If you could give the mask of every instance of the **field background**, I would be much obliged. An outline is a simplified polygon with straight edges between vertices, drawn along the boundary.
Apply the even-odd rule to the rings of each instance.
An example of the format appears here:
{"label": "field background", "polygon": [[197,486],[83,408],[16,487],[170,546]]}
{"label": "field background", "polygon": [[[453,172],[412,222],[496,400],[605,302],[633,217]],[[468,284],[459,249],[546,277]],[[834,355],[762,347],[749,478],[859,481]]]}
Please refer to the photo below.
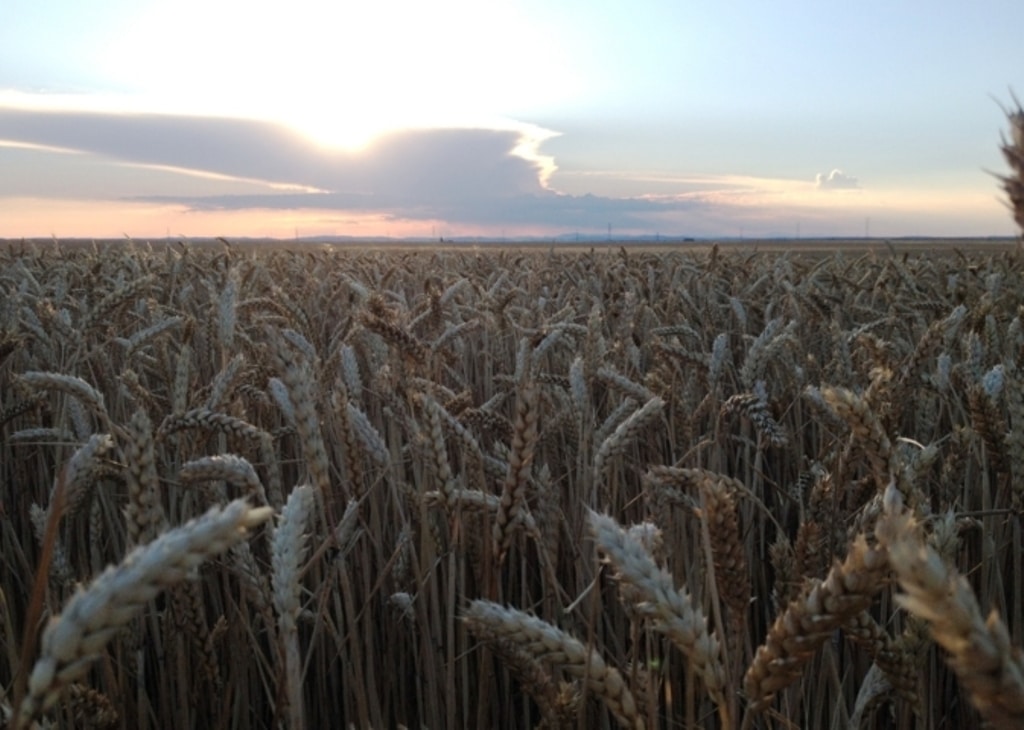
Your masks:
{"label": "field background", "polygon": [[[1013,727],[1024,711],[1020,647],[1024,605],[1020,506],[1024,491],[1022,257],[1015,241],[926,241],[860,246],[845,241],[621,246],[327,246],[210,242],[10,242],[0,250],[0,555],[0,675],[9,712],[27,696],[49,696],[54,708],[24,718],[60,727],[185,728],[357,727],[464,728],[586,727],[979,728],[979,706],[997,727]],[[83,629],[95,643],[71,653],[35,636],[101,570],[213,506],[239,497],[273,508],[274,518],[123,615],[108,605]],[[931,570],[933,595],[959,603],[968,653],[949,666],[951,628],[911,599],[923,564]],[[595,512],[634,530],[595,539]],[[31,673],[49,653],[58,674]]]}

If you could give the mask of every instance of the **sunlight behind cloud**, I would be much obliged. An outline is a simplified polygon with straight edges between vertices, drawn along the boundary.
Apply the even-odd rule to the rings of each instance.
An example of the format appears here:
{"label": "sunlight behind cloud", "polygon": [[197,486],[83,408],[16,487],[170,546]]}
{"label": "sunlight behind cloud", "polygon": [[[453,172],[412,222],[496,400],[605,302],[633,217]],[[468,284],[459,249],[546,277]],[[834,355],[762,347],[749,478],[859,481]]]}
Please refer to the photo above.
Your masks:
{"label": "sunlight behind cloud", "polygon": [[[165,109],[169,106],[180,112],[252,117],[282,121],[324,144],[353,151],[384,132],[415,127],[480,126],[576,93],[583,87],[571,63],[545,28],[527,19],[514,5],[450,0],[427,4],[402,0],[372,3],[337,3],[320,0],[297,0],[283,13],[281,3],[191,0],[150,3],[132,23],[133,31],[110,45],[103,58],[104,73],[123,87]],[[154,48],[153,38],[170,39],[169,47]]]}

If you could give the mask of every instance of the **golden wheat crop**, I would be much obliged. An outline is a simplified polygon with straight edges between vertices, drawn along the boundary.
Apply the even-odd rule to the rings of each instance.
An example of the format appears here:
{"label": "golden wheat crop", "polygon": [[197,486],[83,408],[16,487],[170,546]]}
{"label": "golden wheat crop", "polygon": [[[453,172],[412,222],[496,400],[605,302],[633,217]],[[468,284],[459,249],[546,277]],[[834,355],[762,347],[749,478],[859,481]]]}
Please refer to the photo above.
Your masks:
{"label": "golden wheat crop", "polygon": [[[671,250],[418,250],[145,244],[129,241],[91,246],[12,244],[0,249],[0,704],[5,725],[20,728],[752,728],[1015,728],[1024,726],[1024,536],[1024,252],[1018,247],[917,252],[886,247],[765,254],[749,247]],[[1016,110],[1004,151],[1014,174],[1001,182],[1023,222],[1024,113]]]}

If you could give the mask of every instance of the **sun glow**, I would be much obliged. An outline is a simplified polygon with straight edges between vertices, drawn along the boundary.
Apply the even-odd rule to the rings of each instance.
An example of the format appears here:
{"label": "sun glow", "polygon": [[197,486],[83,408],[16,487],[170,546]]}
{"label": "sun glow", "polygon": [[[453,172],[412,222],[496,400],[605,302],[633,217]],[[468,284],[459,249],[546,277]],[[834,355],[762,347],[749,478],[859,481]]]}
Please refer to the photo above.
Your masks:
{"label": "sun glow", "polygon": [[[403,128],[481,126],[481,120],[522,116],[525,112],[581,92],[584,85],[554,39],[510,4],[447,0],[427,4],[403,0],[368,3],[338,3],[325,0],[296,0],[284,14],[279,3],[244,0],[151,2],[130,21],[130,32],[122,33],[102,54],[103,73],[129,94],[182,112],[276,120],[291,126],[319,144],[351,151],[359,150],[380,135]],[[179,47],[204,50],[179,53],[153,52],[152,38],[172,38]]]}

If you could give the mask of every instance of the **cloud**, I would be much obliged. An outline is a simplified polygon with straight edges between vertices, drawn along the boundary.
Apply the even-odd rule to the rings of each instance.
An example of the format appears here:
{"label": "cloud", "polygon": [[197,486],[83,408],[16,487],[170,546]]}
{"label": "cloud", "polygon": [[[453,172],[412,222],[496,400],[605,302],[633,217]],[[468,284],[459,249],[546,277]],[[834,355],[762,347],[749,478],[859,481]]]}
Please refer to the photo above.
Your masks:
{"label": "cloud", "polygon": [[858,178],[845,174],[842,170],[834,169],[826,175],[819,173],[816,176],[816,184],[819,189],[825,190],[848,189],[860,189]]}
{"label": "cloud", "polygon": [[[96,189],[110,190],[111,184],[89,185],[90,177],[125,178],[120,198],[134,202],[177,204],[194,211],[309,210],[377,214],[413,220],[446,220],[453,224],[494,225],[542,225],[569,229],[605,228],[610,222],[617,230],[649,230],[658,213],[687,211],[698,203],[681,199],[558,194],[546,185],[554,164],[538,147],[554,133],[534,127],[492,129],[470,128],[405,130],[384,135],[359,152],[333,150],[318,145],[282,125],[252,120],[163,115],[44,111],[0,108],[0,138],[20,149],[75,151],[79,159],[77,175],[63,180],[61,195],[67,198],[75,187],[83,197],[96,197]],[[145,171],[127,177],[125,167]],[[0,185],[0,195],[11,192]]]}
{"label": "cloud", "polygon": [[[881,231],[884,214],[871,211],[872,195],[820,195],[814,191],[859,188],[856,178],[837,170],[816,176],[816,181],[725,175],[656,175],[644,170],[570,170],[553,174],[554,160],[544,154],[543,143],[554,133],[538,127],[416,129],[391,132],[356,152],[321,146],[284,125],[252,120],[175,115],[17,109],[0,106],[0,169],[0,209],[19,210],[51,200],[53,212],[23,226],[34,234],[60,223],[62,209],[81,214],[83,203],[106,212],[115,204],[152,213],[159,233],[187,225],[194,235],[237,231],[243,222],[250,232],[263,222],[277,232],[315,225],[325,232],[350,233],[356,220],[395,232],[441,228],[454,235],[487,235],[505,230],[537,233],[603,233],[610,226],[615,234],[715,235],[792,235],[801,220],[804,235],[860,235],[867,214]],[[11,216],[5,214],[0,235],[12,235]]]}
{"label": "cloud", "polygon": [[322,148],[283,125],[253,120],[148,114],[122,114],[91,112],[55,112],[0,109],[0,139],[31,145],[41,145],[100,156],[114,162],[198,172],[331,191],[354,190],[370,192],[386,189],[435,195],[461,195],[473,190],[483,194],[494,193],[494,185],[517,189],[539,185],[534,163],[509,153],[520,140],[514,131],[477,129],[459,130],[425,130],[387,135],[361,154]]}

